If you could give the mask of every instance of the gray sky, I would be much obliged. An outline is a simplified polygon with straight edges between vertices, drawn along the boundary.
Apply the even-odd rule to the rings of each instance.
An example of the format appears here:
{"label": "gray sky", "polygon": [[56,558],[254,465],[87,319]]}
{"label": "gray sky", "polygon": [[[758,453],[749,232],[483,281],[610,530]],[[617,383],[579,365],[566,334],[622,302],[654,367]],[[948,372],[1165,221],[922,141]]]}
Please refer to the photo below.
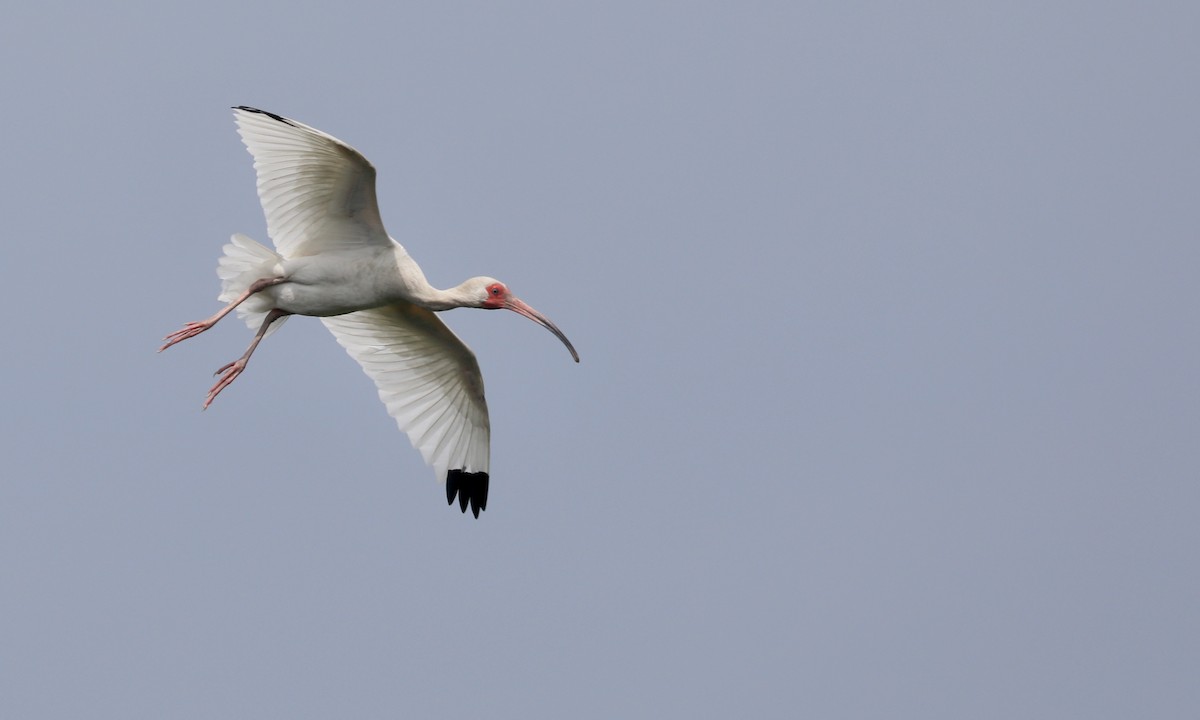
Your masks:
{"label": "gray sky", "polygon": [[[1200,58],[1196,4],[1002,3],[988,10],[959,3],[726,3],[379,3],[375,5],[208,3],[26,4],[0,26],[5,236],[0,273],[7,309],[0,367],[6,411],[0,450],[0,716],[18,718],[451,717],[1178,718],[1200,708],[1200,494],[1197,194],[1200,190]],[[380,405],[371,383],[315,319],[289,321],[207,413],[199,410],[213,370],[241,353],[251,334],[236,320],[157,356],[161,336],[216,309],[215,259],[233,231],[267,240],[250,164],[227,107],[243,103],[293,117],[351,142],[377,165],[383,221],[441,288],[481,273],[497,277],[560,325],[583,355],[577,366],[551,334],[514,315],[460,310],[444,316],[482,362],[494,426],[490,507],[479,521],[446,507],[442,489]]]}

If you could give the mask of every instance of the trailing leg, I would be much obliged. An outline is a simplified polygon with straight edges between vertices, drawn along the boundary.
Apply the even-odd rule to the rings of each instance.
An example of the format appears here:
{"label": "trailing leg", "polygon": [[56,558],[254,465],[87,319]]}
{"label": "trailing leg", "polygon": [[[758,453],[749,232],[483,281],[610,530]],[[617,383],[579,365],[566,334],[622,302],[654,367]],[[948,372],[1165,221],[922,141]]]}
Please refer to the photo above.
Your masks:
{"label": "trailing leg", "polygon": [[203,409],[207,409],[217,395],[237,378],[245,368],[249,359],[273,322],[289,315],[290,313],[277,309],[272,309],[267,314],[260,328],[245,353],[238,359],[218,369],[214,374],[221,376],[217,382],[210,390],[203,405]]}
{"label": "trailing leg", "polygon": [[261,278],[254,282],[240,295],[235,298],[222,309],[213,316],[203,321],[189,322],[181,329],[165,337],[165,344],[158,349],[159,353],[177,343],[200,334],[213,326],[226,315],[254,294],[268,287],[285,282],[286,278],[282,277]]}

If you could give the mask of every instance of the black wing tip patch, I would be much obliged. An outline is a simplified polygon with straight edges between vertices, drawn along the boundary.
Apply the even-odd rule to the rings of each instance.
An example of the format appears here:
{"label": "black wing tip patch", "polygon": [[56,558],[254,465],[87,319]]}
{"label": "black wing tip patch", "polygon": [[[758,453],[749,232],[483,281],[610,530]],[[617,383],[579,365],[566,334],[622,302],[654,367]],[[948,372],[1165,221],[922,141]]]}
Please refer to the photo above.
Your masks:
{"label": "black wing tip patch", "polygon": [[271,112],[248,106],[234,106],[233,109],[265,115],[275,120],[286,124],[295,127],[294,123],[286,118]]}
{"label": "black wing tip patch", "polygon": [[448,504],[453,505],[457,494],[461,511],[465,513],[469,505],[474,516],[478,518],[480,512],[486,509],[488,491],[489,475],[485,472],[469,472],[459,469],[448,470],[446,481],[446,492]]}

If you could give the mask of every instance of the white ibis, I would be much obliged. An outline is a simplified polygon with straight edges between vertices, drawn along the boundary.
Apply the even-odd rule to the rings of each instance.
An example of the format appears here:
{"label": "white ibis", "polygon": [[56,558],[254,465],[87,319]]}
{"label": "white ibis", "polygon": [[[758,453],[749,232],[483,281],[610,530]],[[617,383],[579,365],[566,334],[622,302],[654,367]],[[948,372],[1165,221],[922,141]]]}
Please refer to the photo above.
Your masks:
{"label": "white ibis", "polygon": [[547,328],[563,342],[577,363],[580,358],[568,339],[549,319],[514,296],[506,285],[490,277],[475,277],[444,291],[431,286],[415,261],[383,228],[375,193],[375,169],[363,155],[338,139],[296,121],[250,107],[236,107],[234,111],[238,131],[254,160],[258,192],[275,252],[241,234],[233,235],[217,265],[225,306],[209,319],[190,323],[168,336],[159,351],[204,332],[235,308],[256,334],[243,356],[217,370],[219,378],[204,400],[204,409],[242,373],[259,342],[291,315],[317,316],[374,382],[388,411],[445,484],[448,504],[457,498],[464,514],[469,505],[475,517],[487,507],[490,429],[481,373],[473,352],[433,313],[459,307],[512,310]]}

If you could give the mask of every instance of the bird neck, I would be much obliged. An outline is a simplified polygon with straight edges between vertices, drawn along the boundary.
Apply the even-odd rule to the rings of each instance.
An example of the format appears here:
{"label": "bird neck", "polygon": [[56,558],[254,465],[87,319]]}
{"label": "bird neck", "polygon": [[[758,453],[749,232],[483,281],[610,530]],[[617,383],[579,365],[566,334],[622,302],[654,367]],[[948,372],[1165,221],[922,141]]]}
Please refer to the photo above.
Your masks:
{"label": "bird neck", "polygon": [[447,290],[442,290],[434,287],[430,284],[417,264],[411,260],[403,249],[397,245],[394,251],[396,255],[395,266],[401,280],[398,289],[403,300],[432,311],[442,311],[465,306],[474,306],[478,303],[471,298],[473,294],[468,292],[466,287],[468,282]]}
{"label": "bird neck", "polygon": [[474,307],[478,304],[474,299],[474,293],[468,291],[466,287],[467,283],[445,290],[441,290],[433,287],[426,282],[422,287],[414,288],[412,303],[433,311],[443,311],[461,307]]}

